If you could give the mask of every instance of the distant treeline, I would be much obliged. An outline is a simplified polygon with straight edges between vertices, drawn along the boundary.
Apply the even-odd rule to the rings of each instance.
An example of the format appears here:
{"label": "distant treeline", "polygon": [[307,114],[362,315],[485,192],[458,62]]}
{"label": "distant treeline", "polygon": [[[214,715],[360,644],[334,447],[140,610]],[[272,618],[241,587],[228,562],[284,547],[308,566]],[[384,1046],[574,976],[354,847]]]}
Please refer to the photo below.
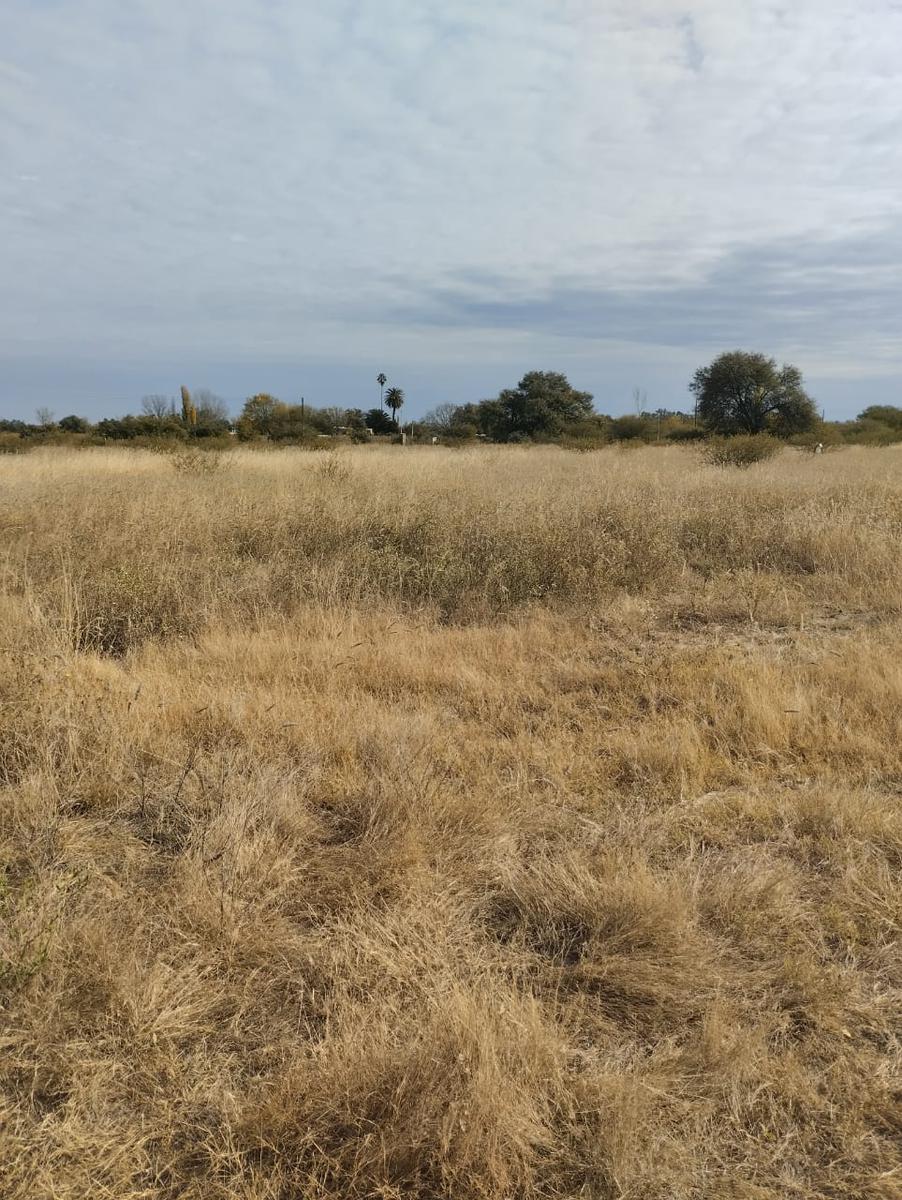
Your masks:
{"label": "distant treeline", "polygon": [[695,399],[692,411],[648,410],[644,393],[634,390],[634,413],[613,417],[595,412],[592,395],[573,388],[562,373],[529,371],[515,387],[477,403],[441,404],[422,419],[399,424],[398,411],[404,403],[404,392],[394,387],[384,396],[392,415],[382,406],[369,409],[288,404],[265,392],[249,397],[238,418],[231,418],[224,401],[206,389],[181,388],[179,399],[158,395],[144,396],[139,413],[92,422],[75,414],[58,419],[47,409],[38,410],[36,423],[0,419],[0,450],[14,451],[49,442],[85,444],[125,441],[140,445],[179,440],[221,445],[236,441],[306,444],[334,438],[364,443],[375,439],[457,444],[481,441],[506,443],[555,442],[581,449],[613,442],[688,442],[714,436],[769,434],[802,444],[888,444],[902,440],[902,408],[889,405],[867,406],[854,421],[823,421],[803,388],[799,369],[757,355],[735,350],[697,371],[689,387]]}

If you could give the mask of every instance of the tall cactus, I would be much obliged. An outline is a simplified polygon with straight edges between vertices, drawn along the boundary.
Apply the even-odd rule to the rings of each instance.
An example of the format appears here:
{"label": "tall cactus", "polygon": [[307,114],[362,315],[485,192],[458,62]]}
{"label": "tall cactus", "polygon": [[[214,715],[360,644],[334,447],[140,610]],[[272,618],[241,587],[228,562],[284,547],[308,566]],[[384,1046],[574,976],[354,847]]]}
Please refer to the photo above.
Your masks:
{"label": "tall cactus", "polygon": [[191,398],[190,391],[186,386],[181,386],[182,417],[183,423],[189,427],[194,427],[197,423],[197,410]]}

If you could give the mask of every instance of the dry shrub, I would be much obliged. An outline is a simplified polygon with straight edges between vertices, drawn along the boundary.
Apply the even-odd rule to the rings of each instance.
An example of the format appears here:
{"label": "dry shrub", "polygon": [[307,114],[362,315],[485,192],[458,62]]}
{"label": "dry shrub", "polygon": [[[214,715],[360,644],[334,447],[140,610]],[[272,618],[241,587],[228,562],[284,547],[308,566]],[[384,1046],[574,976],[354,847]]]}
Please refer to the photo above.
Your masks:
{"label": "dry shrub", "polygon": [[206,476],[215,474],[222,470],[224,462],[224,456],[217,451],[193,448],[179,448],[170,455],[169,460],[176,472],[183,475],[198,476]]}
{"label": "dry shrub", "polygon": [[346,455],[328,450],[316,464],[314,469],[318,478],[338,484],[346,483],[351,475],[351,468]]}
{"label": "dry shrub", "polygon": [[0,454],[18,454],[23,453],[32,448],[27,439],[23,439],[18,433],[6,432],[0,431]]}
{"label": "dry shrub", "polygon": [[767,461],[780,453],[781,445],[773,436],[766,434],[735,436],[710,439],[705,445],[702,453],[705,462],[713,466],[747,468],[756,463]]}

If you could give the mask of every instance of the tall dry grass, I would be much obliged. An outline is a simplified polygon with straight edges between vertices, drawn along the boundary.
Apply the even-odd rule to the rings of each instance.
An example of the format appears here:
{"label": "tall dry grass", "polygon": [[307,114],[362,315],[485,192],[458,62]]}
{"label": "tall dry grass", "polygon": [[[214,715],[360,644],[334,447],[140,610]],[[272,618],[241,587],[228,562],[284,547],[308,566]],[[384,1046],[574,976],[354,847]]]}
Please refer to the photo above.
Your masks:
{"label": "tall dry grass", "polygon": [[364,449],[333,455],[237,451],[212,465],[120,450],[38,454],[0,462],[3,503],[0,585],[0,1188],[4,1197],[225,1199],[450,1198],[894,1197],[898,1195],[902,664],[900,654],[902,456],[893,450],[791,455],[731,475],[679,449],[573,455],[557,450],[402,451]]}

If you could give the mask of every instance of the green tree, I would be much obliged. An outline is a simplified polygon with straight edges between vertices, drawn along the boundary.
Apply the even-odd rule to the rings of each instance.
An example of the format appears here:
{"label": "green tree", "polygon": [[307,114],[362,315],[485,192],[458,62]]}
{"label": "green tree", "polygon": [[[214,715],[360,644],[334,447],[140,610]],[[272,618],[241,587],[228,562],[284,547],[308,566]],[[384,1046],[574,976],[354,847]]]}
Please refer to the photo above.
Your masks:
{"label": "green tree", "polygon": [[382,408],[375,408],[368,411],[365,415],[364,420],[366,425],[375,435],[383,435],[395,432],[395,425]]}
{"label": "green tree", "polygon": [[861,412],[858,417],[858,421],[874,421],[894,429],[902,429],[902,408],[890,405],[871,405]]}
{"label": "green tree", "polygon": [[482,431],[499,441],[520,440],[524,438],[548,437],[560,434],[570,425],[592,416],[592,395],[572,388],[565,375],[555,372],[533,371],[523,376],[516,388],[504,389],[495,400],[483,401],[479,406],[479,425]]}
{"label": "green tree", "polygon": [[72,433],[87,433],[90,429],[90,423],[84,418],[73,414],[63,417],[59,423],[59,428],[64,431]]}
{"label": "green tree", "polygon": [[119,419],[109,418],[98,421],[93,431],[99,436],[110,439],[131,439],[139,437],[162,437],[182,439],[190,435],[190,430],[185,427],[180,416],[171,414],[162,423],[155,417],[146,414],[138,415],[128,414]]}
{"label": "green tree", "polygon": [[643,415],[635,415],[627,414],[611,419],[609,426],[611,436],[615,441],[651,440],[654,428],[653,423]]}
{"label": "green tree", "polygon": [[265,393],[261,393],[248,398],[244,405],[237,424],[239,436],[245,441],[255,437],[269,437],[273,435],[276,425],[287,415],[287,406],[271,395]]}
{"label": "green tree", "polygon": [[397,387],[391,387],[385,394],[385,402],[388,408],[392,409],[392,417],[396,428],[397,426],[397,410],[403,406],[405,398],[403,390]]}
{"label": "green tree", "polygon": [[351,440],[358,443],[363,443],[369,440],[370,435],[363,411],[359,409],[349,409],[346,413],[346,427]]}
{"label": "green tree", "polygon": [[785,363],[779,370],[775,360],[758,353],[734,351],[722,354],[708,366],[697,369],[689,388],[696,398],[698,416],[710,431],[724,435],[770,433],[781,436],[804,432],[812,427],[818,419],[814,403],[803,389],[801,373],[797,367]]}
{"label": "green tree", "polygon": [[288,405],[277,403],[271,418],[267,424],[266,436],[278,441],[306,441],[316,436],[318,432],[329,433],[328,421],[320,410],[302,404]]}

